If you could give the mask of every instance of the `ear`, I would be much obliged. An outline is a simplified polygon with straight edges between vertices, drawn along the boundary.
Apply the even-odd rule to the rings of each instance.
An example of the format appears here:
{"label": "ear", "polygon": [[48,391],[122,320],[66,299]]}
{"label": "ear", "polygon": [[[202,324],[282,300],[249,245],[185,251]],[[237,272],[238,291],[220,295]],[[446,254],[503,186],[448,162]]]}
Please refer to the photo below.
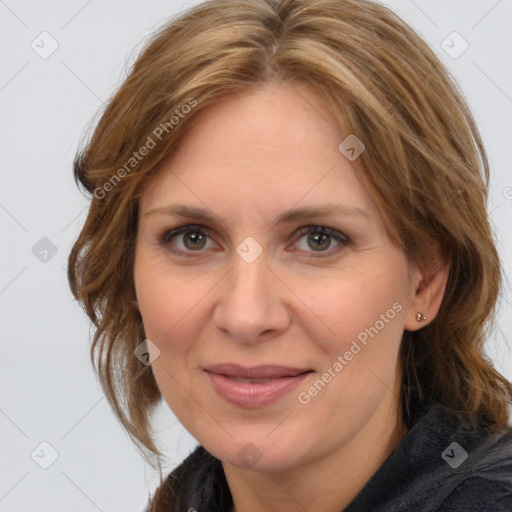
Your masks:
{"label": "ear", "polygon": [[131,301],[135,308],[139,313],[140,315],[140,310],[139,305],[137,300],[133,300]]}
{"label": "ear", "polygon": [[[437,315],[443,299],[449,274],[450,266],[449,258],[443,259],[438,254],[421,270],[415,268],[412,273],[411,286],[411,298],[408,304],[405,317],[405,329],[409,331],[416,331],[424,327],[433,321]],[[427,318],[423,321],[420,321],[416,318],[419,312]]]}

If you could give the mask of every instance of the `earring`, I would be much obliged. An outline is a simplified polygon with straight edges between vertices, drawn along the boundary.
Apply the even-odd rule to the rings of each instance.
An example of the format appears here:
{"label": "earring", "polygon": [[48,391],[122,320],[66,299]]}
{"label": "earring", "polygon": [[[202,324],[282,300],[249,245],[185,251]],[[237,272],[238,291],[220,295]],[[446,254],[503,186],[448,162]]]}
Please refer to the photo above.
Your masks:
{"label": "earring", "polygon": [[418,322],[422,322],[426,320],[426,316],[420,312],[418,312],[416,318],[416,319]]}

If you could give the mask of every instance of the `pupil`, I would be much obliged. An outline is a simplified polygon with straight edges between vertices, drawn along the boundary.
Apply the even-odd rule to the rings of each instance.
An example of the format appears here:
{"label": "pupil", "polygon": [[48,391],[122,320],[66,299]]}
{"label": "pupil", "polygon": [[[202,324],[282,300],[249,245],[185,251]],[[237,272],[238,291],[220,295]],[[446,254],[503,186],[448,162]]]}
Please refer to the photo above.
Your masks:
{"label": "pupil", "polygon": [[[327,240],[329,235],[321,234],[316,233],[312,235],[314,240],[315,240],[315,244],[316,248],[328,248],[329,244],[329,241],[326,245],[324,240]],[[319,242],[320,240],[320,243],[316,243]]]}
{"label": "pupil", "polygon": [[186,239],[187,242],[192,241],[192,248],[201,248],[204,244],[199,243],[199,244],[196,242],[204,242],[204,237],[203,235],[196,232],[191,233],[187,234]]}

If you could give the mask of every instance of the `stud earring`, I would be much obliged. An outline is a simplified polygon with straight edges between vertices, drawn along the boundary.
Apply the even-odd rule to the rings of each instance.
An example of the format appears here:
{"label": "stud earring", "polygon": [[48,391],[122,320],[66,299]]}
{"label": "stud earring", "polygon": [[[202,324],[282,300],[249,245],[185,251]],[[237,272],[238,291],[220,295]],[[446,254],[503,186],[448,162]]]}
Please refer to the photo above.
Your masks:
{"label": "stud earring", "polygon": [[420,312],[418,312],[416,318],[418,322],[422,322],[426,320],[426,316]]}

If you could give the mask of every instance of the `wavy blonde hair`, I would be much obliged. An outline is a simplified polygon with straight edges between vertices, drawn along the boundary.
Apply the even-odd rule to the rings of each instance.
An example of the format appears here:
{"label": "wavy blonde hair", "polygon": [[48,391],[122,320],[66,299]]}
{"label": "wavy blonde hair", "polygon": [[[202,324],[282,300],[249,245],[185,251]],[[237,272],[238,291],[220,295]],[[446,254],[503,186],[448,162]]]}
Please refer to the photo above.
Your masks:
{"label": "wavy blonde hair", "polygon": [[[480,135],[462,94],[444,66],[418,35],[388,8],[367,0],[253,0],[209,0],[178,16],[151,38],[120,88],[108,103],[88,143],[77,154],[74,166],[75,177],[92,195],[88,216],[69,256],[68,278],[72,292],[96,327],[90,355],[112,409],[147,461],[155,467],[160,457],[150,417],[161,397],[151,369],[134,356],[135,347],[145,338],[141,317],[134,305],[135,294],[133,272],[138,200],[142,187],[175,148],[197,114],[221,98],[272,82],[308,85],[329,103],[341,126],[365,142],[366,149],[352,165],[392,224],[391,234],[413,265],[425,266],[436,247],[451,264],[444,300],[436,318],[419,332],[404,332],[401,348],[403,381],[401,402],[405,420],[410,423],[419,407],[438,401],[489,429],[506,424],[512,387],[484,355],[484,343],[491,331],[501,284],[500,263],[486,211],[489,165]],[[160,125],[168,127],[156,145],[135,163],[130,160]],[[176,123],[170,121],[192,98],[197,103]]]}

